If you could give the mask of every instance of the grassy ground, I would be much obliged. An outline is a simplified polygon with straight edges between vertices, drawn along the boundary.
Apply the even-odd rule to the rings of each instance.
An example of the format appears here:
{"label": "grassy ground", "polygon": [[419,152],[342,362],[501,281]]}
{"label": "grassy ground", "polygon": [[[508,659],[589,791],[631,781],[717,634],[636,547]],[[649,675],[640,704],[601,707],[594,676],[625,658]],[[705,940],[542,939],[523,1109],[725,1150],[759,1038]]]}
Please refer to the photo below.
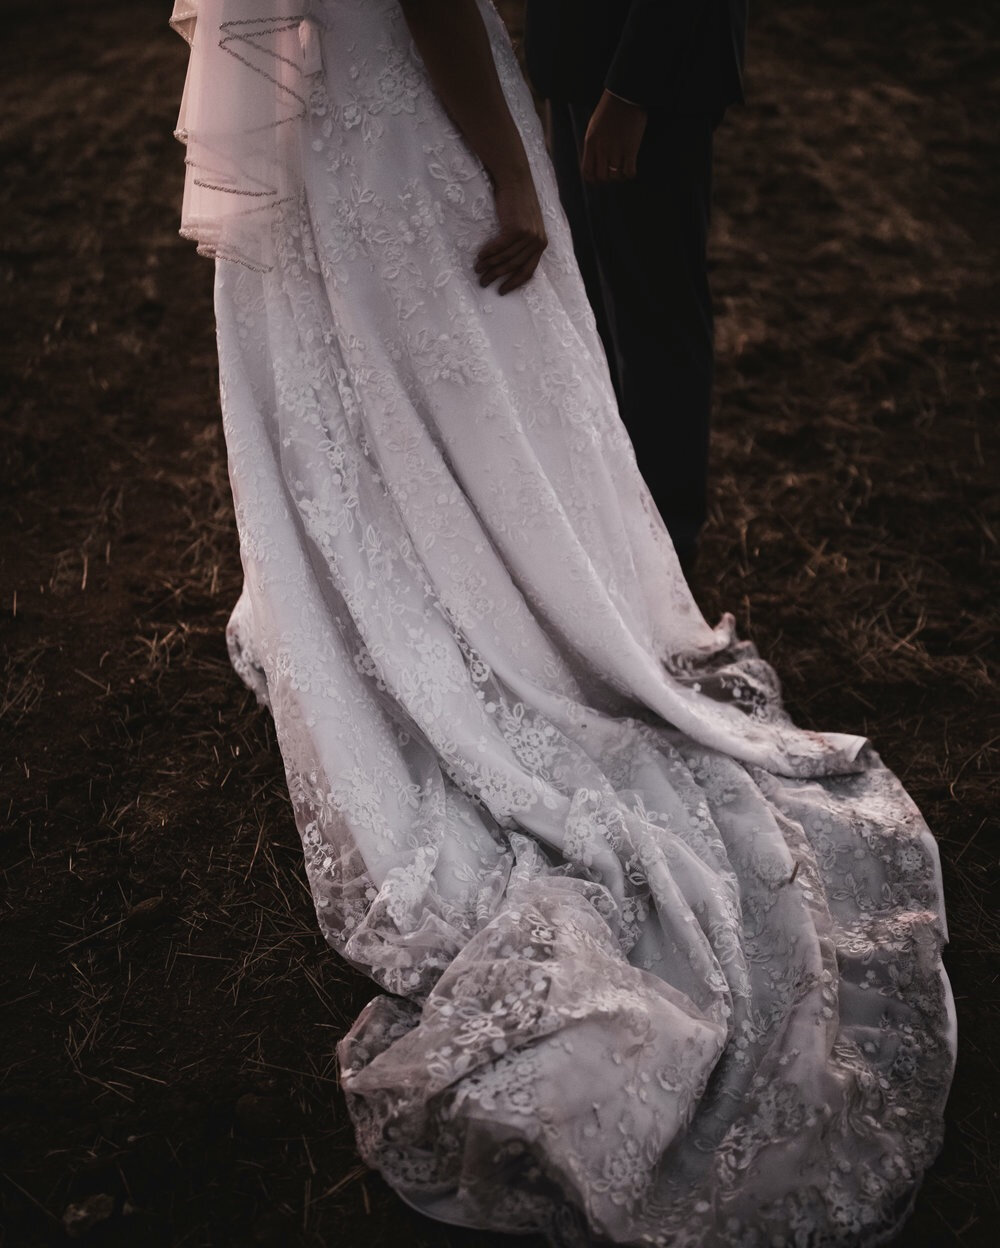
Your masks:
{"label": "grassy ground", "polygon": [[[100,5],[10,2],[0,60],[4,365],[0,703],[3,756],[3,1025],[0,1031],[0,1152],[7,1246],[62,1243],[65,1207],[102,1195],[111,1213],[85,1240],[100,1245],[390,1245],[483,1248],[499,1241],[423,1221],[358,1164],[334,1068],[333,1046],[373,990],[328,952],[317,935],[271,727],[228,669],[221,632],[241,579],[217,405],[209,266],[175,236],[183,153],[170,136],[184,71],[184,45],[166,30],[167,0],[107,0]],[[995,284],[999,12],[985,0],[840,0],[837,6],[764,0],[754,5],[749,108],[734,110],[719,134],[714,252],[720,362],[711,520],[696,588],[710,619],[728,606],[784,675],[792,712],[807,725],[869,733],[923,808],[941,843],[952,937],[947,959],[957,998],[962,1049],[944,1148],[899,1246],[993,1245],[999,1220],[995,1037],[1000,1015],[996,862],[998,553]]]}

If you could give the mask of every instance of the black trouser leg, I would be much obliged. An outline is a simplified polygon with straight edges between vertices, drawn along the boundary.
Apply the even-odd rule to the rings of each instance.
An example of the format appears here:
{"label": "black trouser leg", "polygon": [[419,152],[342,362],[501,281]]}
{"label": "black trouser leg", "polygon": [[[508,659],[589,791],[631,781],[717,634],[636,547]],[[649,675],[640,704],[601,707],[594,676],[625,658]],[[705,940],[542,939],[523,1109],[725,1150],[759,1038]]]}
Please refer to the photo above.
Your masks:
{"label": "black trouser leg", "polygon": [[[706,252],[711,188],[712,119],[708,114],[667,117],[652,113],[640,155],[636,181],[589,187],[580,178],[578,161],[591,108],[574,104],[559,109],[561,124],[553,117],[556,169],[587,290],[599,290],[595,312],[609,358],[613,363],[622,417],[635,448],[637,460],[682,559],[691,559],[706,513],[709,420],[714,358],[712,309],[708,284]],[[573,130],[576,161],[567,150],[566,119]]]}
{"label": "black trouser leg", "polygon": [[560,192],[560,199],[571,228],[575,253],[600,336],[604,345],[615,390],[621,403],[613,341],[609,325],[597,256],[593,241],[583,180],[580,175],[580,155],[571,107],[566,103],[551,101],[550,106],[552,156]]}

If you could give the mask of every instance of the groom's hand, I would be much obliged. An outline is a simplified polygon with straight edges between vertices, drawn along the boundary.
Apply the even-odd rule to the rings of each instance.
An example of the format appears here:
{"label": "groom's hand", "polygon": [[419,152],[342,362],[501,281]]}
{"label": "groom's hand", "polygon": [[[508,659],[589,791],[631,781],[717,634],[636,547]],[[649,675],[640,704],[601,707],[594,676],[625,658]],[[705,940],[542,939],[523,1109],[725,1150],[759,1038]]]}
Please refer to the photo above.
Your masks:
{"label": "groom's hand", "polygon": [[581,170],[584,180],[590,183],[617,182],[636,178],[639,148],[646,128],[648,113],[642,106],[628,102],[605,90],[596,107],[587,128],[581,162]]}

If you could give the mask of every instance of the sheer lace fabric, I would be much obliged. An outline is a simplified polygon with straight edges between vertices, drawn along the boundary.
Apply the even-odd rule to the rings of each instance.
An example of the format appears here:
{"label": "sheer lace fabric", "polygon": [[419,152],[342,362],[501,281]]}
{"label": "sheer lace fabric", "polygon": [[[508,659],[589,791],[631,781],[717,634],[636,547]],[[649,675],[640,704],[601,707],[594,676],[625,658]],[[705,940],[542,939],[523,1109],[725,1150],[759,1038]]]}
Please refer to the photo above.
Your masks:
{"label": "sheer lace fabric", "polygon": [[940,953],[947,936],[936,845],[910,798],[862,737],[797,729],[783,712],[776,675],[726,619],[711,629],[694,604],[621,425],[534,112],[497,14],[482,4],[502,81],[533,165],[551,240],[540,270],[521,294],[500,298],[473,282],[471,260],[494,226],[489,181],[437,102],[394,0],[332,0],[310,6],[315,40],[290,70],[306,105],[294,126],[297,190],[273,207],[266,265],[217,259],[216,298],[223,417],[246,584],[226,630],[233,664],[273,714],[320,925],[331,946],[384,987],[339,1046],[343,1080],[362,1155],[414,1206],[447,1221],[511,1231],[542,1230],[556,1244],[769,1245],[876,1244],[895,1231],[937,1149],[955,1055],[954,1012]]}

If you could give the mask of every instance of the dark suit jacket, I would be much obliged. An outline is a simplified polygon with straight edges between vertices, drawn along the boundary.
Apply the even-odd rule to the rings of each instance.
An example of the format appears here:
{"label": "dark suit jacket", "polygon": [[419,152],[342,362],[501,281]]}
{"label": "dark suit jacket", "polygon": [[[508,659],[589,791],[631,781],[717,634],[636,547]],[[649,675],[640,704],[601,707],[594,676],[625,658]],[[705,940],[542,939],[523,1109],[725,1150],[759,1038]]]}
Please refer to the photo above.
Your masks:
{"label": "dark suit jacket", "polygon": [[526,0],[525,53],[530,76],[539,92],[550,99],[593,102],[604,88],[644,106],[679,113],[703,112],[720,113],[729,104],[743,100],[743,70],[748,0]]}

